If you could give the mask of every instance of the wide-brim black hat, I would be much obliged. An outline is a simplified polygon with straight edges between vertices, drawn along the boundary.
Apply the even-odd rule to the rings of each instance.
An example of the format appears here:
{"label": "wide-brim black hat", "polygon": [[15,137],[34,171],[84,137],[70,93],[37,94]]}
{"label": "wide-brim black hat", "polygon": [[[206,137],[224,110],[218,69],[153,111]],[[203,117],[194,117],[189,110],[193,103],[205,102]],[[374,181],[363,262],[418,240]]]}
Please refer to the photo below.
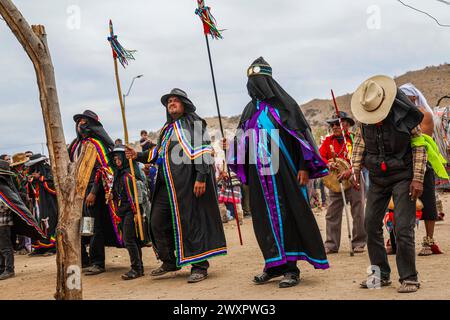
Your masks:
{"label": "wide-brim black hat", "polygon": [[196,108],[192,102],[188,97],[186,92],[178,88],[173,88],[170,93],[166,94],[161,97],[161,103],[166,107],[167,107],[168,101],[169,98],[175,96],[179,98],[182,102],[187,110],[193,112],[197,109]]}
{"label": "wide-brim black hat", "polygon": [[351,126],[355,125],[355,121],[345,112],[344,111],[340,111],[340,117],[338,118],[336,115],[332,118],[325,121],[329,124],[330,124],[334,123],[339,122],[339,118],[342,120],[345,120],[349,122]]}
{"label": "wide-brim black hat", "polygon": [[94,112],[90,110],[86,110],[81,114],[77,114],[73,116],[74,121],[77,122],[82,118],[88,118],[93,120],[99,124],[101,125],[98,115]]}
{"label": "wide-brim black hat", "polygon": [[39,154],[35,154],[30,157],[28,162],[25,163],[26,168],[27,167],[31,167],[39,163],[47,160],[47,157],[43,155]]}
{"label": "wide-brim black hat", "polygon": [[108,155],[109,158],[112,159],[116,153],[125,153],[126,147],[125,145],[119,144],[120,145],[115,145],[112,151],[109,152]]}

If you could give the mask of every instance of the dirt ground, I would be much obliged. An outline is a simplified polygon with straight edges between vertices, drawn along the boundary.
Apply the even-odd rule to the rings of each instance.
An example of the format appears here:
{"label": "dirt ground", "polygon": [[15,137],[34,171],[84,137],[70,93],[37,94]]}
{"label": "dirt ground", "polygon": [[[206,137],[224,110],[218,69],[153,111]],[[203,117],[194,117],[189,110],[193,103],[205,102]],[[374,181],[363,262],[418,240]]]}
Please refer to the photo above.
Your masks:
{"label": "dirt ground", "polygon": [[[107,299],[189,299],[197,300],[212,299],[226,300],[233,299],[241,300],[276,299],[290,300],[307,299],[343,299],[347,300],[358,299],[370,300],[423,299],[450,299],[450,276],[448,272],[450,249],[450,213],[446,221],[437,223],[435,237],[446,254],[426,257],[417,257],[417,266],[422,287],[416,294],[400,294],[396,292],[398,276],[395,265],[395,257],[390,256],[393,285],[387,288],[371,290],[359,289],[359,282],[365,278],[369,262],[367,252],[353,257],[349,256],[346,228],[343,224],[341,252],[329,256],[331,268],[323,271],[315,270],[306,262],[299,262],[301,273],[301,283],[296,287],[285,289],[278,289],[278,279],[261,286],[254,285],[251,280],[255,274],[262,272],[263,260],[254,236],[251,220],[246,218],[242,229],[244,242],[244,246],[239,245],[236,225],[234,221],[224,224],[229,251],[228,255],[210,260],[211,264],[208,280],[195,284],[189,284],[185,281],[189,274],[189,269],[185,268],[157,279],[152,278],[147,274],[159,265],[151,249],[146,249],[144,253],[144,262],[147,275],[134,281],[123,281],[120,276],[130,268],[126,249],[107,248],[107,272],[93,277],[82,276],[84,299],[102,300]],[[56,268],[55,257],[38,257],[16,256],[16,277],[0,282],[0,299],[53,299],[56,281]],[[325,210],[315,212],[322,234],[325,229]],[[424,227],[421,223],[416,235],[417,253],[420,247],[420,242],[424,234]],[[450,201],[450,194],[443,195],[444,210],[449,213]]]}

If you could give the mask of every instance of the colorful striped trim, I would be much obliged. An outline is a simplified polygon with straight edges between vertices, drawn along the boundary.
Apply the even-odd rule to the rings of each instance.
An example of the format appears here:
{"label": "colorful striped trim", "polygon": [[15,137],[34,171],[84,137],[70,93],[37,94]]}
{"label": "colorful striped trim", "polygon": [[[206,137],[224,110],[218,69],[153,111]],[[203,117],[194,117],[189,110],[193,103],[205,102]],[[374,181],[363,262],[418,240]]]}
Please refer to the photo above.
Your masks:
{"label": "colorful striped trim", "polygon": [[174,128],[177,138],[185,153],[190,159],[191,160],[193,160],[207,153],[211,154],[213,150],[211,145],[209,144],[205,144],[194,148],[186,137],[184,133],[184,130],[181,125],[181,120],[179,120],[175,122]]}
{"label": "colorful striped trim", "polygon": [[49,243],[44,243],[40,241],[36,241],[36,242],[32,244],[32,248],[36,250],[39,249],[48,249],[56,247],[56,238],[53,236],[51,236],[49,240],[51,242]]}
{"label": "colorful striped trim", "polygon": [[132,178],[131,174],[127,173],[123,178],[124,178],[125,189],[126,189],[128,200],[131,205],[133,213],[136,214],[137,212],[136,204],[134,203],[134,199],[131,186],[130,181]]}
{"label": "colorful striped trim", "polygon": [[51,189],[46,181],[45,183],[44,181],[43,186],[44,184],[44,189],[48,191],[50,194],[55,195],[56,195],[56,190]]}
{"label": "colorful striped trim", "polygon": [[13,211],[17,213],[22,220],[28,225],[34,228],[43,238],[47,238],[47,237],[43,231],[35,225],[33,221],[22,211],[17,207],[0,191],[0,200],[5,203],[6,206]]}
{"label": "colorful striped trim", "polygon": [[167,188],[169,195],[170,205],[171,209],[175,240],[177,256],[177,266],[183,266],[204,260],[214,256],[221,255],[225,255],[227,252],[226,247],[224,247],[212,250],[193,256],[185,257],[183,245],[183,238],[181,226],[181,222],[178,205],[176,192],[171,174],[168,153],[170,142],[169,140],[166,148],[163,166],[163,171]]}

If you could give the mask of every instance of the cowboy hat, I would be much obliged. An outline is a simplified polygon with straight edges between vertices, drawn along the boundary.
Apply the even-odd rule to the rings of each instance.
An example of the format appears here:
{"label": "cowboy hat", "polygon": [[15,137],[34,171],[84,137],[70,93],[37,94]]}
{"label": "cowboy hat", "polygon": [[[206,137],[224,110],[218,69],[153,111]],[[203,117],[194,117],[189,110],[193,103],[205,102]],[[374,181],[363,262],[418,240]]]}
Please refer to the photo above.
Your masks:
{"label": "cowboy hat", "polygon": [[99,120],[99,119],[98,115],[94,112],[90,110],[86,110],[81,114],[77,114],[73,116],[74,121],[77,122],[82,118],[86,118],[91,119],[95,121],[100,124],[101,124]]}
{"label": "cowboy hat", "polygon": [[397,91],[397,87],[395,81],[390,77],[382,75],[377,75],[368,79],[361,84],[353,94],[351,102],[351,109],[353,114],[358,121],[365,124],[375,124],[380,122],[388,116],[396,97]]}
{"label": "cowboy hat", "polygon": [[185,109],[189,109],[189,111],[193,112],[197,109],[196,108],[192,102],[188,97],[186,92],[178,88],[173,88],[170,93],[166,94],[161,97],[161,103],[166,107],[167,107],[169,98],[174,96],[180,98],[183,103],[185,107]]}
{"label": "cowboy hat", "polygon": [[13,167],[26,163],[29,159],[26,155],[25,153],[17,153],[12,156],[12,162],[10,166]]}
{"label": "cowboy hat", "polygon": [[339,113],[339,117],[335,116],[337,115],[332,116],[334,117],[325,121],[329,124],[335,123],[340,121],[339,120],[339,119],[348,121],[349,122],[351,126],[355,125],[355,121],[345,112],[344,111],[340,111]]}
{"label": "cowboy hat", "polygon": [[30,157],[28,162],[25,163],[26,168],[27,167],[31,167],[39,163],[47,160],[47,157],[44,156],[40,154],[35,154]]}

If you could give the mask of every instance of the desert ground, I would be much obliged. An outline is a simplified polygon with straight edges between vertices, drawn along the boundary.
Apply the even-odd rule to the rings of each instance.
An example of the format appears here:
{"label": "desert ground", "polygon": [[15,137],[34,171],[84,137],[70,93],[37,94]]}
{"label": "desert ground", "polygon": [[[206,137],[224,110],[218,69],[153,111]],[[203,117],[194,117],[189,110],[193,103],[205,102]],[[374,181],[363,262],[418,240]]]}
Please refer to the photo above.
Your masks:
{"label": "desert ground", "polygon": [[[448,271],[450,248],[450,214],[444,222],[437,222],[435,236],[445,254],[425,257],[417,257],[417,267],[422,288],[415,294],[398,294],[396,290],[399,284],[395,263],[395,256],[389,256],[392,269],[393,286],[386,288],[369,290],[359,289],[359,282],[365,278],[369,262],[367,252],[350,257],[345,222],[343,218],[341,250],[338,254],[329,255],[330,269],[322,271],[314,270],[307,262],[299,262],[301,273],[301,282],[297,287],[279,290],[277,278],[267,284],[257,286],[252,283],[253,276],[261,272],[263,265],[263,260],[253,233],[251,218],[246,218],[242,227],[244,245],[240,247],[235,220],[224,225],[229,251],[228,255],[210,260],[211,265],[208,279],[197,284],[189,284],[185,281],[189,274],[189,268],[184,268],[180,271],[168,274],[156,279],[149,276],[150,271],[159,265],[151,248],[144,249],[144,262],[147,276],[131,281],[123,281],[120,276],[129,269],[129,259],[125,249],[107,248],[107,272],[93,277],[82,276],[84,299],[96,300],[111,299],[190,299],[195,300],[216,299],[221,300],[236,299],[241,300],[276,299],[291,300],[314,299],[374,300],[421,299],[450,299],[450,276]],[[0,299],[53,299],[56,282],[56,269],[55,256],[42,257],[16,256],[16,277],[0,282]],[[325,210],[314,210],[323,236],[325,228]],[[416,235],[416,248],[418,253],[421,240],[424,235],[424,227],[421,223]],[[450,204],[450,193],[442,196],[445,211],[449,212]]]}

